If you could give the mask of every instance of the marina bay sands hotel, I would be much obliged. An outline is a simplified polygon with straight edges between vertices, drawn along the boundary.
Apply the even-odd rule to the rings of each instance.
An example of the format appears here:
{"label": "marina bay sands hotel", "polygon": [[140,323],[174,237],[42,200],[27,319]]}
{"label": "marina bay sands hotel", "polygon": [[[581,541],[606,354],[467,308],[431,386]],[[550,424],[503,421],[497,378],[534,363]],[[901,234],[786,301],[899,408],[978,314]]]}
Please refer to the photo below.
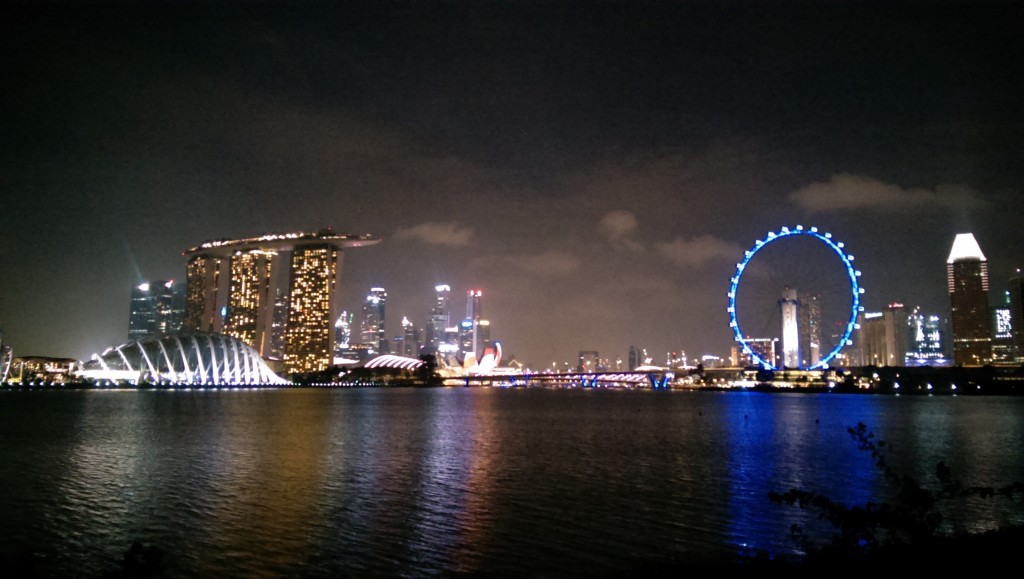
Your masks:
{"label": "marina bay sands hotel", "polygon": [[[186,301],[183,327],[197,331],[221,333],[232,336],[252,346],[264,358],[270,357],[276,332],[282,342],[284,372],[292,373],[319,371],[331,366],[334,345],[333,321],[342,313],[339,291],[343,250],[380,243],[380,239],[370,235],[338,234],[326,229],[313,233],[304,232],[266,235],[252,238],[212,240],[186,250]],[[279,300],[279,296],[287,296],[287,301]]]}

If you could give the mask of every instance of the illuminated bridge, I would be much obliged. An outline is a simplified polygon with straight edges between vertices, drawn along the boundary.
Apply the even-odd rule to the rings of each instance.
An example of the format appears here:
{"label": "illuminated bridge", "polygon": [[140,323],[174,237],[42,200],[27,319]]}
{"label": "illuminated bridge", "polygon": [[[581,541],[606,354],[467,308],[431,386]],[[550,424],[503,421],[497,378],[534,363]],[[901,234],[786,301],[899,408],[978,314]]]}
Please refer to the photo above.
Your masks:
{"label": "illuminated bridge", "polygon": [[602,387],[650,387],[654,389],[665,389],[670,386],[675,376],[672,371],[628,371],[624,372],[579,372],[506,374],[491,376],[472,376],[467,378],[477,381],[488,380],[498,381],[505,380],[512,386],[550,386],[591,388]]}
{"label": "illuminated bridge", "polygon": [[81,378],[99,381],[163,384],[214,385],[285,385],[290,383],[275,374],[254,349],[237,339],[226,335],[191,332],[152,337],[109,348],[101,354],[94,354],[78,373]]}
{"label": "illuminated bridge", "polygon": [[[463,371],[454,374],[450,368],[439,368],[438,372],[447,385],[503,385],[517,387],[539,386],[592,388],[597,387],[631,387],[636,388],[649,386],[655,389],[664,389],[670,386],[676,375],[670,370],[659,368],[619,372],[526,372],[505,368],[494,368],[483,372]],[[394,355],[381,355],[366,362],[363,367],[368,368],[416,370],[424,364],[423,360]]]}

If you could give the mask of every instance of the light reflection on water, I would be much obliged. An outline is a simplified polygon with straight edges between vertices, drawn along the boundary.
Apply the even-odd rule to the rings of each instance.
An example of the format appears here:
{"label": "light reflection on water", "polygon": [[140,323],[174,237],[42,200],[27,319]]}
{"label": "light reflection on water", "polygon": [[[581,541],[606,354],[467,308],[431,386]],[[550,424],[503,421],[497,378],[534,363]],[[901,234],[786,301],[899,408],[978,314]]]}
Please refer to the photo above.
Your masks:
{"label": "light reflection on water", "polygon": [[[861,422],[893,445],[890,461],[904,472],[930,483],[936,462],[943,459],[967,485],[1002,485],[1024,477],[1024,399],[987,397],[892,397],[865,395],[447,388],[158,392],[5,392],[0,398],[0,489],[0,556],[10,562],[28,547],[43,555],[43,564],[59,575],[98,575],[112,568],[134,539],[162,548],[172,576],[485,575],[600,575],[740,552],[793,553],[789,524],[819,525],[810,514],[770,504],[766,494],[795,487],[818,491],[848,505],[884,498],[885,488],[867,453],[857,450],[845,429]],[[952,526],[977,531],[1021,520],[1021,514],[990,498],[949,510]]]}

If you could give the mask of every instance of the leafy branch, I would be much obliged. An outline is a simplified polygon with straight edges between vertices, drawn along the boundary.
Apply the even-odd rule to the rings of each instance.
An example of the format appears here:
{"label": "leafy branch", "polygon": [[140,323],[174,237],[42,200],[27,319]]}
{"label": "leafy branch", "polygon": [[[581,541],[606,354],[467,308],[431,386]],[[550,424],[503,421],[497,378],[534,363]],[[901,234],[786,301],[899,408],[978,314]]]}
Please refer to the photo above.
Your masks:
{"label": "leafy branch", "polygon": [[791,526],[791,533],[797,545],[807,553],[846,555],[864,555],[884,549],[923,545],[940,536],[939,530],[944,518],[939,506],[941,501],[974,496],[985,498],[999,496],[1018,501],[1024,493],[1024,483],[1018,482],[1002,487],[964,486],[953,477],[951,469],[943,462],[937,463],[935,475],[939,485],[937,490],[927,489],[912,477],[895,471],[888,463],[886,452],[892,447],[884,441],[876,439],[863,423],[858,422],[857,426],[848,428],[848,432],[861,450],[870,452],[875,465],[883,474],[887,483],[894,489],[891,501],[878,503],[870,501],[861,506],[846,506],[817,493],[798,489],[793,489],[783,493],[770,492],[769,499],[776,504],[796,505],[803,509],[813,509],[837,530],[830,544],[816,549],[802,527],[796,524]]}

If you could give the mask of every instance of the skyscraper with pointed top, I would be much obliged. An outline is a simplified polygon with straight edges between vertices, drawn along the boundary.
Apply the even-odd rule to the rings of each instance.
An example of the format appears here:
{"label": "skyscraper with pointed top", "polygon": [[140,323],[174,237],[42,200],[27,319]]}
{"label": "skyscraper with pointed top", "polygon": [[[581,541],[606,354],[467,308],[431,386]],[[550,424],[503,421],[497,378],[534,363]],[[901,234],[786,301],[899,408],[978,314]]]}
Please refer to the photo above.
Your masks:
{"label": "skyscraper with pointed top", "polygon": [[955,238],[947,262],[948,289],[950,296],[954,364],[977,366],[990,363],[992,342],[988,297],[989,285],[987,261],[975,237],[970,233],[960,233]]}
{"label": "skyscraper with pointed top", "polygon": [[386,332],[386,308],[387,294],[385,289],[381,287],[372,287],[363,305],[361,327],[361,342],[368,345],[375,351],[379,353],[389,353],[387,345]]}
{"label": "skyscraper with pointed top", "polygon": [[435,286],[436,297],[434,305],[431,310],[426,326],[426,344],[430,352],[435,352],[447,341],[446,331],[452,326],[450,317],[450,286],[446,284],[440,284]]}

